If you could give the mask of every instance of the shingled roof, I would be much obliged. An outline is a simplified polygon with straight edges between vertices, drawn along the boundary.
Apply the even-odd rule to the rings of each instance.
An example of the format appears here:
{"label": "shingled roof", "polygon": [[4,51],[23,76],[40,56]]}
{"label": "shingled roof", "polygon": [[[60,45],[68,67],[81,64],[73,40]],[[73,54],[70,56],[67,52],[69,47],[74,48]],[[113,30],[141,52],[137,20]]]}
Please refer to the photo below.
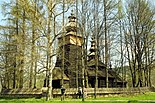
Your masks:
{"label": "shingled roof", "polygon": [[[88,62],[87,64],[89,67],[94,66],[96,65],[96,61],[97,60],[93,59],[89,61]],[[105,67],[105,65],[100,61],[98,61],[98,66],[101,67]]]}
{"label": "shingled roof", "polygon": [[[117,80],[117,82],[123,82],[123,81],[122,77],[113,70],[111,68],[110,70],[109,68],[108,73],[114,76]],[[124,81],[125,84],[127,81]]]}
{"label": "shingled roof", "polygon": [[[61,79],[61,74],[62,72],[60,67],[55,67],[53,70],[52,75],[53,73],[53,80],[61,80],[62,78]],[[63,79],[65,80],[69,80],[69,79],[64,72]]]}
{"label": "shingled roof", "polygon": [[[98,70],[97,76],[98,75],[100,77],[106,77],[106,75],[104,71]],[[89,68],[88,72],[88,76],[90,76],[95,77],[95,73],[96,75],[95,70],[90,70]],[[112,76],[112,75],[108,73],[108,77],[114,78],[114,76]]]}

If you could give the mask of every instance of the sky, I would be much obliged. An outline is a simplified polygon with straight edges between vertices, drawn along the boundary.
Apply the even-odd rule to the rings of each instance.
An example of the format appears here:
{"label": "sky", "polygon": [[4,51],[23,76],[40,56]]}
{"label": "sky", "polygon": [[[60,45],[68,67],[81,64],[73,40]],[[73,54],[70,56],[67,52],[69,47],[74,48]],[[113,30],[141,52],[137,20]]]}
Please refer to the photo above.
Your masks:
{"label": "sky", "polygon": [[[2,14],[2,6],[1,6],[4,1],[6,2],[11,0],[0,0],[0,25],[4,25],[5,22],[1,19],[4,19],[4,16]],[[151,2],[151,4],[155,6],[155,0],[147,0]],[[122,0],[124,4],[126,1],[129,1],[127,0]]]}
{"label": "sky", "polygon": [[0,25],[4,25],[6,23],[3,21],[4,17],[2,14],[2,5],[4,1],[6,2],[11,0],[0,0]]}
{"label": "sky", "polygon": [[4,24],[2,22],[3,17],[4,18],[2,15],[2,6],[1,8],[2,2],[5,0],[0,0],[0,25]]}

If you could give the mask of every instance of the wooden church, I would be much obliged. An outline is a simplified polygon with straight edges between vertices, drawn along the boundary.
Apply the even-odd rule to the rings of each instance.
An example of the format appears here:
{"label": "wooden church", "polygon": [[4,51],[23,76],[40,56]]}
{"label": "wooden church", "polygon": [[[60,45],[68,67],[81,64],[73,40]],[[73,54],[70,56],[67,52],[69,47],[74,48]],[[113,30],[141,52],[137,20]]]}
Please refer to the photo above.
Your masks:
{"label": "wooden church", "polygon": [[[80,28],[78,24],[75,23],[77,23],[76,18],[72,12],[71,15],[68,17],[69,21],[66,25],[65,28],[66,33],[61,35],[58,39],[59,51],[58,55],[57,56],[57,60],[54,68],[52,74],[53,72],[53,80],[52,82],[53,88],[60,88],[63,83],[63,85],[64,87],[69,88],[74,88],[81,87],[82,85],[82,42],[83,39],[82,36],[79,31]],[[95,40],[93,39],[92,38],[90,52],[88,56],[87,64],[88,64],[87,70],[85,70],[85,78],[89,78],[87,79],[88,87],[90,88],[94,88],[95,86],[95,69],[96,65],[95,61],[95,49],[96,51],[95,44]],[[111,69],[109,69],[108,73],[109,87],[123,87],[123,85],[126,86],[126,82],[123,82],[122,78],[115,73],[116,72]],[[104,88],[106,83],[105,69],[105,65],[99,60],[98,64],[98,74],[97,72],[98,78],[98,87],[100,88]],[[64,50],[64,54],[63,52]]]}

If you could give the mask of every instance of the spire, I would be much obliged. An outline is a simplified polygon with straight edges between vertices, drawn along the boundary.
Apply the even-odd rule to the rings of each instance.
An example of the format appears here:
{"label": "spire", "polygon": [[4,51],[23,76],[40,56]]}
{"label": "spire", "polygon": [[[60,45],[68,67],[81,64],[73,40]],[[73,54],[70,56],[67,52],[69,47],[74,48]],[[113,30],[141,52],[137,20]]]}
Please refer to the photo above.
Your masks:
{"label": "spire", "polygon": [[71,14],[68,18],[70,23],[71,22],[75,22],[76,21],[76,17],[74,16],[74,12],[75,11],[71,10]]}
{"label": "spire", "polygon": [[93,35],[92,38],[91,45],[90,52],[95,52],[96,51],[95,48],[96,45],[95,38]]}
{"label": "spire", "polygon": [[67,33],[70,32],[77,32],[77,29],[78,27],[76,23],[76,17],[74,16],[73,9],[71,12],[71,15],[68,17],[69,21],[66,26],[65,28],[66,28]]}
{"label": "spire", "polygon": [[[98,56],[99,61],[100,59],[99,52],[97,46],[95,38],[95,35],[92,35],[91,46],[89,50],[90,52],[88,56],[88,60],[95,59],[95,55],[97,54]],[[96,53],[97,51],[98,53]]]}
{"label": "spire", "polygon": [[89,60],[94,59],[95,59],[96,46],[95,38],[96,37],[92,36],[91,45],[89,52],[90,50],[89,59]]}

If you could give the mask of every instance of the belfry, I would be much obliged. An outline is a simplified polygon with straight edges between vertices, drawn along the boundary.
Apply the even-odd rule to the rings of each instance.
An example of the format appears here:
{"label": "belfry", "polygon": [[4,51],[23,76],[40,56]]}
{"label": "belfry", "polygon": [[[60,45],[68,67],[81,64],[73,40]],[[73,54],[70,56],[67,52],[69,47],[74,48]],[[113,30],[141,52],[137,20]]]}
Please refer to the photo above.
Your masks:
{"label": "belfry", "polygon": [[[63,34],[58,38],[59,52],[57,56],[57,59],[55,67],[53,71],[56,73],[53,73],[53,87],[57,87],[56,88],[60,87],[62,79],[63,79],[63,85],[66,87],[76,87],[81,86],[81,68],[81,60],[82,56],[81,55],[82,37],[79,33],[79,26],[77,24],[76,18],[72,12],[71,15],[68,17],[69,21],[66,25],[65,28],[65,33],[67,34]],[[64,58],[64,65],[63,67],[62,63]],[[61,73],[62,69],[63,69],[64,73]],[[55,76],[60,76],[56,78]],[[63,51],[64,53],[64,57],[63,56]],[[61,75],[64,74],[63,76]]]}

